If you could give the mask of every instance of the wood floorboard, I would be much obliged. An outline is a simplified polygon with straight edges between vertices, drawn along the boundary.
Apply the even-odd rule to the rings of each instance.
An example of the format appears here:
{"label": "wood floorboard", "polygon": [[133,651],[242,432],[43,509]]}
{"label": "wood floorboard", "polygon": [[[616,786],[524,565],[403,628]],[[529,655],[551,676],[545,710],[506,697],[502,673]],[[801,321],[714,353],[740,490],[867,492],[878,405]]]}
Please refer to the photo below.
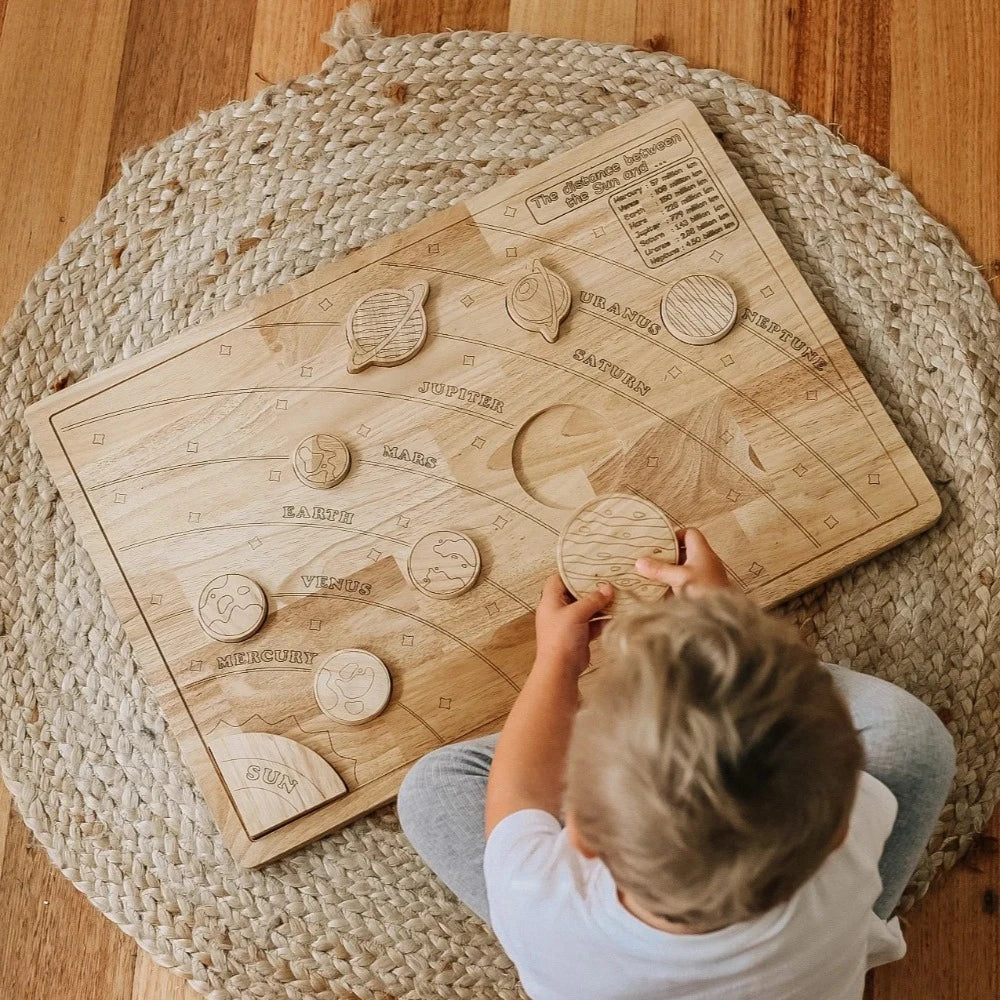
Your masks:
{"label": "wood floorboard", "polygon": [[[932,214],[949,224],[995,283],[1000,271],[1000,7],[990,0],[702,0],[564,0],[376,0],[374,20],[385,35],[459,29],[520,31],[625,43],[678,52],[694,66],[714,66],[762,86],[831,126],[898,171]],[[5,318],[25,283],[117,177],[120,156],[169,134],[203,111],[319,67],[330,51],[320,38],[345,0],[89,0],[0,0],[0,92],[19,94],[0,109],[0,148],[21,154],[0,159],[0,312]],[[193,1000],[198,995],[179,978],[158,966],[91,906],[50,864],[11,807],[3,789],[0,808],[0,998],[31,1000]],[[866,1000],[993,1000],[1000,995],[1000,930],[997,913],[1000,861],[987,836],[983,848],[935,887],[907,918],[908,957],[869,976]],[[1000,815],[995,815],[986,833],[1000,838]]]}

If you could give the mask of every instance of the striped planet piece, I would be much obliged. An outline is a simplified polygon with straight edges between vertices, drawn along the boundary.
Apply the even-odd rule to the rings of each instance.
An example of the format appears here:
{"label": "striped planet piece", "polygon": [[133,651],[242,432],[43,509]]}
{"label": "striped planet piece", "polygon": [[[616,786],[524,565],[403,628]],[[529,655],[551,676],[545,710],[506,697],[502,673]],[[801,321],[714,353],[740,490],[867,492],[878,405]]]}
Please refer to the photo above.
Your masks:
{"label": "striped planet piece", "polygon": [[602,581],[610,582],[617,591],[611,613],[621,612],[663,597],[667,586],[650,580],[636,573],[635,561],[644,555],[669,562],[677,562],[678,548],[677,539],[666,515],[658,508],[640,497],[628,494],[602,496],[589,501],[570,517],[557,542],[557,563],[560,574],[569,591],[578,598],[592,590]]}
{"label": "striped planet piece", "polygon": [[722,279],[712,275],[696,274],[686,276],[673,283],[662,296],[660,309],[663,322],[667,331],[677,339],[688,344],[703,345],[718,341],[728,334],[735,322],[737,313],[737,300],[733,288]]}
{"label": "striped planet piece", "polygon": [[421,280],[405,290],[378,289],[366,295],[356,303],[346,323],[346,334],[351,353],[346,368],[353,375],[372,365],[389,367],[404,363],[415,355],[423,345],[427,330],[426,317],[422,308],[430,286]]}

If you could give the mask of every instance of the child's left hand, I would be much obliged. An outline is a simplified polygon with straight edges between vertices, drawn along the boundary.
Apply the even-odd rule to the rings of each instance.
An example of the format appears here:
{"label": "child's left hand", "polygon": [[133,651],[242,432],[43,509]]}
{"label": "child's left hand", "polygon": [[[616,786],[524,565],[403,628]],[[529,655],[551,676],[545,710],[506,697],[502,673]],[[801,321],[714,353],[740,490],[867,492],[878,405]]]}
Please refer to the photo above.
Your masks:
{"label": "child's left hand", "polygon": [[579,674],[590,664],[590,643],[599,633],[603,622],[591,622],[592,617],[609,606],[614,599],[614,587],[609,583],[601,582],[596,589],[577,600],[568,592],[560,576],[554,573],[546,582],[536,614],[536,662],[560,668],[567,668]]}

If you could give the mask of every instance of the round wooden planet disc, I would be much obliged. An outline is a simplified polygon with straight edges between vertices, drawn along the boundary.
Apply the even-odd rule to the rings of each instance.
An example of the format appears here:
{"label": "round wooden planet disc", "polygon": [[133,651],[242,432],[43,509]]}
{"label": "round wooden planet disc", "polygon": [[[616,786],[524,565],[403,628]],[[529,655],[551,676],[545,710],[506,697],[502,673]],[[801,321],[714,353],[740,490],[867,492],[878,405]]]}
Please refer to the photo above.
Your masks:
{"label": "round wooden planet disc", "polygon": [[199,622],[206,633],[214,639],[225,642],[241,642],[257,632],[266,619],[268,608],[266,594],[259,584],[249,577],[241,574],[225,574],[213,578],[202,590],[197,611]]}
{"label": "round wooden planet disc", "polygon": [[479,551],[473,540],[463,533],[452,530],[436,530],[425,535],[413,545],[407,561],[407,572],[414,587],[426,596],[442,599],[457,597],[469,591],[476,583],[481,567],[481,559]]}
{"label": "round wooden planet disc", "polygon": [[391,692],[391,678],[388,670],[379,657],[362,649],[343,649],[332,654],[322,662],[315,673],[314,692],[318,706],[327,717],[341,723],[353,725],[367,722],[382,712],[388,703]]}
{"label": "round wooden planet disc", "polygon": [[296,477],[305,485],[315,489],[329,489],[341,482],[351,468],[351,454],[345,443],[337,437],[328,433],[320,433],[307,436],[297,445],[292,457],[292,464]]}
{"label": "round wooden planet disc", "polygon": [[677,339],[688,344],[703,345],[718,341],[728,334],[737,319],[737,299],[733,288],[722,279],[711,275],[697,274],[683,277],[667,288],[661,299],[661,317],[667,331]]}
{"label": "round wooden planet disc", "polygon": [[638,557],[649,556],[669,562],[677,562],[678,546],[676,536],[665,514],[654,505],[636,496],[623,494],[598,497],[585,504],[569,519],[557,542],[557,563],[560,574],[569,591],[578,598],[591,591],[603,580],[615,586],[616,595],[612,610],[618,612],[662,597],[668,587],[640,576],[634,568]]}

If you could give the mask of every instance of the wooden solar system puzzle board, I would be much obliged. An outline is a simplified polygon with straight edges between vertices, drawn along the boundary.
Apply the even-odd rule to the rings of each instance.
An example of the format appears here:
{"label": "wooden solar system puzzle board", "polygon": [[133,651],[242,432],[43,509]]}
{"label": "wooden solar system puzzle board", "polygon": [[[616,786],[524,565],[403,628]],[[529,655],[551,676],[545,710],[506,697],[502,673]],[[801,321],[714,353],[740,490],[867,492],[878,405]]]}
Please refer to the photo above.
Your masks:
{"label": "wooden solar system puzzle board", "polygon": [[[932,488],[694,105],[682,101],[651,111],[562,155],[40,402],[29,412],[30,427],[233,856],[252,867],[273,859],[392,799],[408,766],[433,747],[498,729],[528,672],[533,651],[533,611],[543,580],[556,568],[556,540],[577,508],[607,493],[655,504],[676,525],[698,525],[721,555],[736,585],[771,606],[927,528],[941,510]],[[634,554],[612,524],[625,563]]]}

